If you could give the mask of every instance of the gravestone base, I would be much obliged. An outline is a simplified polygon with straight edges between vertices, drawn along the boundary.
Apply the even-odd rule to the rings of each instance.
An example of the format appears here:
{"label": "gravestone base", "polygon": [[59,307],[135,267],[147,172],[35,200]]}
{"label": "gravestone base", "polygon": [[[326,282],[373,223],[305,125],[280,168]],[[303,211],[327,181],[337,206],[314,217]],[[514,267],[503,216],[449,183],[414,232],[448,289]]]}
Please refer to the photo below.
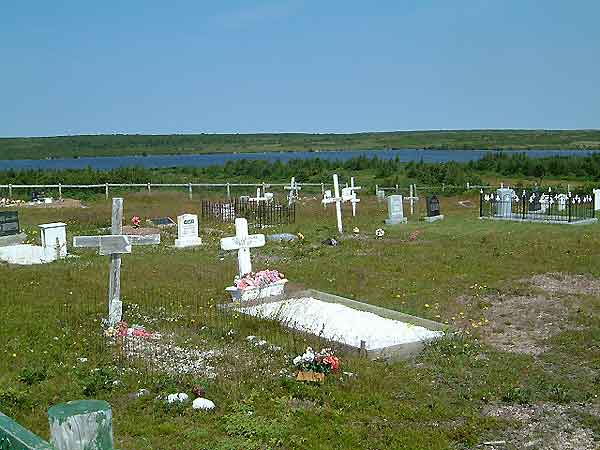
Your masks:
{"label": "gravestone base", "polygon": [[26,240],[27,236],[25,233],[20,233],[18,234],[6,236],[0,236],[0,247],[10,246],[22,244]]}
{"label": "gravestone base", "polygon": [[196,237],[198,238],[190,238],[176,239],[175,242],[175,247],[178,248],[183,248],[199,246],[203,243],[200,237]]}
{"label": "gravestone base", "polygon": [[249,302],[249,301],[281,296],[284,294],[285,284],[289,281],[286,279],[282,279],[263,288],[255,288],[239,289],[235,286],[227,287],[226,290],[231,296],[234,302]]}
{"label": "gravestone base", "polygon": [[444,219],[444,215],[438,215],[436,216],[429,216],[425,217],[425,221],[429,223],[430,223],[442,220]]}
{"label": "gravestone base", "polygon": [[407,222],[407,218],[405,217],[401,217],[403,218],[389,218],[385,220],[385,222],[387,225],[391,225],[406,224]]}

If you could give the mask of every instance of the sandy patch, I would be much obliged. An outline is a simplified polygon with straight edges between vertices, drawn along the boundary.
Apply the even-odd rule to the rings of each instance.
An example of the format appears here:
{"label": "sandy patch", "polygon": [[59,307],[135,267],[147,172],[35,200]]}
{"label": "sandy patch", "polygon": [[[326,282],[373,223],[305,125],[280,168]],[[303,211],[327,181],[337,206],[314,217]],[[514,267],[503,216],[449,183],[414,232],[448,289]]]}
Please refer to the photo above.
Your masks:
{"label": "sandy patch", "polygon": [[497,417],[512,422],[516,425],[504,431],[502,435],[492,440],[499,443],[481,446],[489,450],[523,449],[540,450],[594,450],[598,447],[592,430],[581,425],[574,415],[579,412],[598,416],[598,411],[591,406],[573,405],[559,405],[548,403],[542,403],[534,405],[493,405],[486,408],[483,412],[484,416]]}
{"label": "sandy patch", "polygon": [[551,294],[559,294],[575,295],[579,294],[600,296],[600,279],[595,278],[590,275],[558,273],[547,273],[533,276],[529,281],[531,285]]}

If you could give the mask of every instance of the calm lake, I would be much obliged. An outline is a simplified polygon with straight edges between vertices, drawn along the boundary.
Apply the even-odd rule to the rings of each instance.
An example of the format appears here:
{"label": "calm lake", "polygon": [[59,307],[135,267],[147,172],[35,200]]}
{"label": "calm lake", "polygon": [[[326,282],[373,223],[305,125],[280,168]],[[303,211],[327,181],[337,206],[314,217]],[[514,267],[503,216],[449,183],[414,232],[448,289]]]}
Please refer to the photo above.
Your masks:
{"label": "calm lake", "polygon": [[[244,159],[251,160],[289,161],[295,159],[311,159],[318,158],[330,160],[345,160],[360,156],[372,157],[376,156],[382,159],[392,159],[397,157],[404,162],[414,161],[437,162],[457,161],[462,162],[481,159],[484,155],[495,152],[491,150],[431,150],[402,149],[398,150],[364,150],[309,152],[226,153],[218,154],[180,155],[129,156],[117,157],[88,157],[76,159],[32,160],[0,160],[0,170],[6,170],[13,169],[17,170],[36,169],[46,170],[81,169],[89,167],[100,170],[108,170],[123,167],[132,167],[139,166],[149,168],[189,167],[204,167],[214,165],[222,165],[229,161],[235,161]],[[532,157],[540,157],[558,155],[588,155],[599,151],[569,150],[531,150],[526,153]]]}

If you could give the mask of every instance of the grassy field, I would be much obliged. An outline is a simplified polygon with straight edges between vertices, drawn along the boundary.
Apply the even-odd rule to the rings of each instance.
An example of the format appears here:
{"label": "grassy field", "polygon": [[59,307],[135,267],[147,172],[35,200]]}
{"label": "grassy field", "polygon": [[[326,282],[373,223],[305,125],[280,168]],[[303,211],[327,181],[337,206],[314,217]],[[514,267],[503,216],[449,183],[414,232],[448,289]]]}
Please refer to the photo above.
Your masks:
{"label": "grassy field", "polygon": [[[254,268],[278,268],[294,283],[441,322],[461,331],[432,345],[413,360],[392,363],[365,360],[340,348],[345,375],[329,376],[322,387],[298,383],[288,376],[293,370],[289,359],[309,344],[320,345],[316,338],[294,333],[272,323],[221,312],[217,305],[227,300],[223,288],[229,284],[237,268],[235,255],[220,254],[219,237],[233,234],[232,225],[201,222],[202,247],[190,250],[172,249],[175,231],[163,231],[160,247],[138,247],[123,258],[122,285],[126,319],[162,333],[171,350],[159,349],[152,358],[129,359],[103,338],[100,323],[106,308],[108,260],[89,251],[69,250],[80,257],[38,267],[0,267],[1,358],[0,363],[0,410],[44,437],[48,437],[47,408],[55,403],[82,398],[106,399],[112,405],[117,449],[401,449],[414,450],[473,449],[488,441],[507,441],[487,449],[520,449],[539,438],[533,449],[594,449],[600,440],[600,238],[597,227],[506,223],[478,220],[477,197],[443,197],[441,203],[446,220],[429,225],[418,220],[425,210],[423,201],[407,226],[387,227],[384,240],[374,239],[374,232],[386,216],[385,205],[363,194],[357,219],[346,217],[345,228],[360,227],[360,236],[348,236],[335,248],[320,243],[336,234],[333,208],[324,211],[318,200],[304,199],[298,205],[297,224],[263,231],[303,233],[305,240],[288,244],[270,244],[253,252]],[[67,221],[69,236],[95,233],[109,225],[110,202],[97,198],[84,209],[23,209],[20,216],[30,236],[37,235],[36,223]],[[153,217],[199,211],[199,198],[189,201],[183,193],[157,192],[125,196],[125,216]],[[168,406],[156,397],[179,391],[189,392],[200,384],[218,407],[214,413],[195,412],[189,407]],[[200,362],[195,374],[172,374],[179,361]],[[251,334],[269,343],[259,347],[245,338]],[[459,207],[458,200],[472,200],[474,208]],[[131,394],[143,388],[151,394],[137,398]],[[415,241],[408,236],[419,230]]]}
{"label": "grassy field", "polygon": [[313,134],[299,133],[261,134],[205,134],[183,135],[101,135],[13,138],[0,138],[0,159],[26,159],[67,158],[91,156],[106,156],[235,152],[323,151],[335,150],[390,149],[399,148],[444,149],[600,149],[600,130],[458,130],[454,131],[413,131],[343,134]]}

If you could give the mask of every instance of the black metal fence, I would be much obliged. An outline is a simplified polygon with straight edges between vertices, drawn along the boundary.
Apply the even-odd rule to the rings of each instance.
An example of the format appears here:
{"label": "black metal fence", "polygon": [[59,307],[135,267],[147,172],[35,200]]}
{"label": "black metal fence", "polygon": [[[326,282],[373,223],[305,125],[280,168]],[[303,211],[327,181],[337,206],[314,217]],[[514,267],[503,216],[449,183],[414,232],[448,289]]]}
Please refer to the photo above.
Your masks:
{"label": "black metal fence", "polygon": [[202,218],[215,220],[227,223],[233,223],[236,218],[246,218],[249,223],[259,227],[273,225],[282,225],[295,223],[296,217],[296,208],[295,204],[289,205],[291,206],[278,204],[273,201],[269,202],[263,201],[258,202],[241,199],[233,199],[230,201],[217,202],[208,200],[202,200]]}
{"label": "black metal fence", "polygon": [[506,188],[502,188],[492,191],[480,190],[480,217],[486,217],[511,220],[526,220],[548,222],[562,222],[573,223],[591,219],[595,217],[594,204],[594,195],[583,192],[555,193],[550,190],[546,191],[532,190],[522,190]]}

